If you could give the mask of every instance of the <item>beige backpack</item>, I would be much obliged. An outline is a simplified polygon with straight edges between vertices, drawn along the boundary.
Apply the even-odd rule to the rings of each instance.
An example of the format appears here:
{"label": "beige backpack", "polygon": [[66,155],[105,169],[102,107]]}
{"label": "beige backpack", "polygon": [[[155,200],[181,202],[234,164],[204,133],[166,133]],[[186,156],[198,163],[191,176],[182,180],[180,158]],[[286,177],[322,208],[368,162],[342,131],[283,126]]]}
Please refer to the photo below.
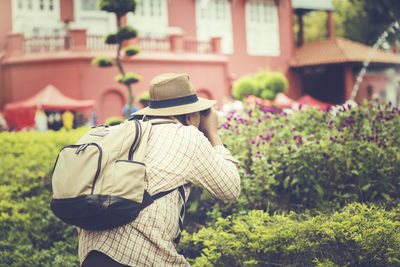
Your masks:
{"label": "beige backpack", "polygon": [[53,169],[52,180],[53,198],[50,205],[51,209],[56,216],[65,222],[89,230],[102,230],[109,229],[129,223],[137,217],[141,210],[149,205],[155,200],[175,190],[160,193],[154,196],[150,196],[145,189],[145,166],[143,162],[147,145],[147,141],[152,124],[167,123],[175,123],[170,119],[158,119],[150,121],[140,121],[132,119],[115,126],[101,125],[92,129],[75,144],[66,146],[60,151]]}

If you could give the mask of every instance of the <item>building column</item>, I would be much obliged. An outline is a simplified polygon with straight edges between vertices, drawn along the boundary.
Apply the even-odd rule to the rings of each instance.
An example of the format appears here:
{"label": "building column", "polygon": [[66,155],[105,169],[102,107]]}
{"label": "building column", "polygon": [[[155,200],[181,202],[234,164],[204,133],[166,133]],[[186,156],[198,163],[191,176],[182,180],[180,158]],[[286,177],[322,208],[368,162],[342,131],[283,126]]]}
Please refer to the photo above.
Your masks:
{"label": "building column", "polygon": [[23,53],[23,49],[24,35],[21,33],[9,33],[7,36],[7,46],[6,51],[7,55],[12,56],[16,55],[20,55]]}
{"label": "building column", "polygon": [[170,46],[170,50],[173,52],[183,52],[184,50],[184,45],[183,34],[172,34],[170,35],[169,36]]}
{"label": "building column", "polygon": [[345,101],[349,99],[350,99],[354,85],[354,78],[352,68],[349,66],[344,66],[344,87],[345,93],[344,91]]}
{"label": "building column", "polygon": [[210,43],[211,41],[212,53],[219,54],[221,51],[221,37],[213,37],[212,39],[211,37]]}
{"label": "building column", "polygon": [[87,40],[86,29],[71,29],[70,32],[70,34],[72,42],[72,50],[79,51],[83,51],[87,49]]}
{"label": "building column", "polygon": [[328,10],[327,13],[328,17],[327,15],[327,26],[328,38],[330,39],[334,39],[335,37],[334,24],[333,19],[332,10]]}

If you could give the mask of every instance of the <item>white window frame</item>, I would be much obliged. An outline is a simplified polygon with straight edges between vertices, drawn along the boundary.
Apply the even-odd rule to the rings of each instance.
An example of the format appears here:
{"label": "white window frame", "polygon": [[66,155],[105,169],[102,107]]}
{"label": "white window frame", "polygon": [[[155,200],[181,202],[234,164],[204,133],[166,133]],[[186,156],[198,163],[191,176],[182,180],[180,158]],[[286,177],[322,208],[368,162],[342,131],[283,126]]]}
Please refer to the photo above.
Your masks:
{"label": "white window frame", "polygon": [[127,15],[127,25],[128,25],[138,30],[138,36],[142,37],[165,38],[169,33],[168,8],[168,0],[141,0],[136,7],[135,14],[129,13]]}
{"label": "white window frame", "polygon": [[250,1],[247,1],[245,5],[246,33],[247,52],[249,55],[262,56],[280,56],[280,45],[279,22],[278,9],[274,1],[270,0],[256,1],[258,0],[254,0]]}
{"label": "white window frame", "polygon": [[[116,17],[114,13],[98,10],[83,10],[82,5],[83,1],[88,1],[86,0],[74,0],[74,17],[75,21],[71,23],[71,27],[83,28],[87,28],[87,35],[106,35],[110,33],[116,32],[117,27],[116,22]],[[105,27],[95,27],[96,24],[96,20],[103,22]]]}
{"label": "white window frame", "polygon": [[[59,32],[63,30],[63,24],[60,20],[60,0],[16,0],[12,0],[12,26],[13,32],[17,32],[22,33],[27,37],[36,36],[49,36],[54,35],[55,32]],[[41,1],[43,1],[44,9],[40,9]],[[50,3],[51,1],[53,5],[52,11],[49,9]],[[28,4],[31,5],[32,8],[28,8]],[[21,3],[22,8],[18,8]]]}
{"label": "white window frame", "polygon": [[221,52],[225,54],[231,54],[234,52],[233,39],[232,24],[231,5],[228,0],[196,0],[196,21],[197,39],[200,41],[209,41],[213,37],[221,37]]}

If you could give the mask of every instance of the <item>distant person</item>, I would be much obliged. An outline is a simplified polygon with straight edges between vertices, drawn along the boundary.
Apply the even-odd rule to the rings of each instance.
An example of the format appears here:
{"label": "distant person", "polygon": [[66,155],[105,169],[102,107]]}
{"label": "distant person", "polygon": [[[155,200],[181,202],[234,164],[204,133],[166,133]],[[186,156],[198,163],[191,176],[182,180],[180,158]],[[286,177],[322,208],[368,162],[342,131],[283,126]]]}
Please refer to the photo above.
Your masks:
{"label": "distant person", "polygon": [[212,108],[217,101],[198,98],[187,74],[164,74],[154,78],[150,85],[150,96],[149,106],[134,113],[143,116],[145,120],[160,118],[164,119],[163,123],[153,125],[150,132],[144,162],[146,167],[145,186],[146,191],[151,195],[176,189],[170,193],[158,199],[141,211],[136,219],[126,225],[103,231],[78,230],[79,242],[79,256],[83,267],[164,266],[190,266],[186,259],[176,251],[175,246],[179,241],[181,233],[180,228],[184,214],[184,204],[190,193],[191,184],[198,185],[210,193],[213,197],[224,200],[236,199],[240,192],[240,178],[237,168],[238,163],[231,155],[228,149],[224,147],[217,131],[218,125],[218,117],[216,111]]}
{"label": "distant person", "polygon": [[9,129],[6,121],[2,112],[0,112],[0,132],[3,131],[7,131]]}
{"label": "distant person", "polygon": [[46,113],[42,110],[38,109],[35,113],[35,126],[36,130],[40,132],[44,132],[48,130],[48,125]]}
{"label": "distant person", "polygon": [[128,105],[127,103],[123,108],[123,112],[122,110],[123,115],[126,119],[128,117],[133,113],[135,113],[138,109],[138,105],[137,107],[136,102],[133,102],[131,108],[131,110],[129,110]]}
{"label": "distant person", "polygon": [[60,114],[60,112],[55,112],[54,115],[53,130],[57,131],[61,129],[63,127],[63,123],[62,118]]}
{"label": "distant person", "polygon": [[73,127],[74,118],[74,114],[70,111],[65,111],[62,115],[63,127],[68,130],[72,129]]}

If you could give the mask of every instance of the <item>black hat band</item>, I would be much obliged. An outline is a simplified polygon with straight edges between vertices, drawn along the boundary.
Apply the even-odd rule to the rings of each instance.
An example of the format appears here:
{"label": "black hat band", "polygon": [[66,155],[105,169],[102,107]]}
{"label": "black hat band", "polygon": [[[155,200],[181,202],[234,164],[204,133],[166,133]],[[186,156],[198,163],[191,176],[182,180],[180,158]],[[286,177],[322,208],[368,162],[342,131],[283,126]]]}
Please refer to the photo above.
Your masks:
{"label": "black hat band", "polygon": [[169,99],[161,100],[154,100],[149,101],[149,107],[153,109],[165,108],[190,104],[194,103],[198,101],[198,98],[196,94],[191,95],[182,97]]}

